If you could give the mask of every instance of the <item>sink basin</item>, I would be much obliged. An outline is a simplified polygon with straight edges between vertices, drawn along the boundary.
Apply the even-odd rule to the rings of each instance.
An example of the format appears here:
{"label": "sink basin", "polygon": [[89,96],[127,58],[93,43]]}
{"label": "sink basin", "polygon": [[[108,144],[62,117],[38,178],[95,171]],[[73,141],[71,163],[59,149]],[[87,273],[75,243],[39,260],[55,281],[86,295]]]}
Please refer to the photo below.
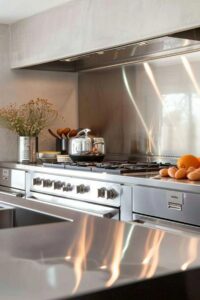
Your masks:
{"label": "sink basin", "polygon": [[15,227],[30,226],[35,225],[53,223],[58,222],[69,221],[53,216],[47,215],[44,213],[37,212],[26,209],[11,206],[0,203],[0,229],[7,228]]}
{"label": "sink basin", "polygon": [[68,220],[61,219],[57,217],[46,215],[46,214],[33,211],[25,209],[19,208],[15,208],[14,215],[13,223],[13,227],[17,227],[34,225],[51,223],[67,221]]}
{"label": "sink basin", "polygon": [[6,228],[13,227],[14,213],[14,208],[10,206],[2,204],[1,202],[0,204],[0,229],[2,228]]}

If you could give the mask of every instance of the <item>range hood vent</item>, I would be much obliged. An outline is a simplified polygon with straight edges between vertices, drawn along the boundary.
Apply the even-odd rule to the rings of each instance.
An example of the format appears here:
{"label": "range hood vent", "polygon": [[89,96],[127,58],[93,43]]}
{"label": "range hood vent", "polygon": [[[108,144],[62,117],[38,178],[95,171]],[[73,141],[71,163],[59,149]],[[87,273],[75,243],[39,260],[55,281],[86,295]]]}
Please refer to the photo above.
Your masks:
{"label": "range hood vent", "polygon": [[151,60],[169,56],[173,56],[193,52],[200,50],[200,28],[197,28],[167,36],[161,37],[154,39],[136,43],[117,47],[113,48],[100,50],[95,52],[84,54],[79,56],[69,57],[60,60],[42,64],[24,68],[25,69],[33,69],[37,70],[75,72],[80,72],[101,69],[110,68],[116,66],[137,63]]}

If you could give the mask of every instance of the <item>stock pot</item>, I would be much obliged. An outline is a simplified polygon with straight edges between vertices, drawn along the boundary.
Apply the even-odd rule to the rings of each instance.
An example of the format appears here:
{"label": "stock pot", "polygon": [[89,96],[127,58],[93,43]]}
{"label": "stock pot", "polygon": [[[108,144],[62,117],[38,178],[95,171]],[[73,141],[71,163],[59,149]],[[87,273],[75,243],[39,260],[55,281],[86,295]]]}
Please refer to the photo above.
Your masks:
{"label": "stock pot", "polygon": [[105,142],[103,138],[101,137],[95,137],[89,136],[90,129],[84,129],[80,131],[79,131],[77,135],[76,136],[69,139],[68,153],[72,160],[75,161],[102,161],[105,155]]}

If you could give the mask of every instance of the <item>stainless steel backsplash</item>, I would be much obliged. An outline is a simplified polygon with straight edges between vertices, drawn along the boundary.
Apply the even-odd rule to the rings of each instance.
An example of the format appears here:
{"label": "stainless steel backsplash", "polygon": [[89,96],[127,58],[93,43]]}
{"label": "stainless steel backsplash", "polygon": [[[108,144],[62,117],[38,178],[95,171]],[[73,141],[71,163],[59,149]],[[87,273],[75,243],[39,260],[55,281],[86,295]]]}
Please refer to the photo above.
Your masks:
{"label": "stainless steel backsplash", "polygon": [[152,61],[125,66],[121,66],[104,70],[87,72],[79,74],[79,126],[84,127],[91,128],[96,135],[105,137],[106,150],[109,155],[140,156],[179,156],[186,153],[192,153],[200,157],[200,52],[196,52],[179,56],[164,58]]}

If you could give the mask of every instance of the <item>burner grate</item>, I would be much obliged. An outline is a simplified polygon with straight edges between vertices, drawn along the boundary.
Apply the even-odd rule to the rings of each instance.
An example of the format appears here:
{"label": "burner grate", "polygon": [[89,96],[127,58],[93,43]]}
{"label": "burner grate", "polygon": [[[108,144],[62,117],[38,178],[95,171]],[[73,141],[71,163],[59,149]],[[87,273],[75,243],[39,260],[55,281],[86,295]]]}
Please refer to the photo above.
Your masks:
{"label": "burner grate", "polygon": [[77,162],[55,163],[43,163],[44,166],[48,167],[63,168],[73,170],[87,171],[98,172],[104,172],[112,174],[118,174],[131,173],[136,172],[134,173],[140,172],[138,173],[144,172],[159,171],[161,168],[166,167],[172,166],[173,165],[169,163],[147,162],[115,161],[105,161],[100,163],[98,162]]}

